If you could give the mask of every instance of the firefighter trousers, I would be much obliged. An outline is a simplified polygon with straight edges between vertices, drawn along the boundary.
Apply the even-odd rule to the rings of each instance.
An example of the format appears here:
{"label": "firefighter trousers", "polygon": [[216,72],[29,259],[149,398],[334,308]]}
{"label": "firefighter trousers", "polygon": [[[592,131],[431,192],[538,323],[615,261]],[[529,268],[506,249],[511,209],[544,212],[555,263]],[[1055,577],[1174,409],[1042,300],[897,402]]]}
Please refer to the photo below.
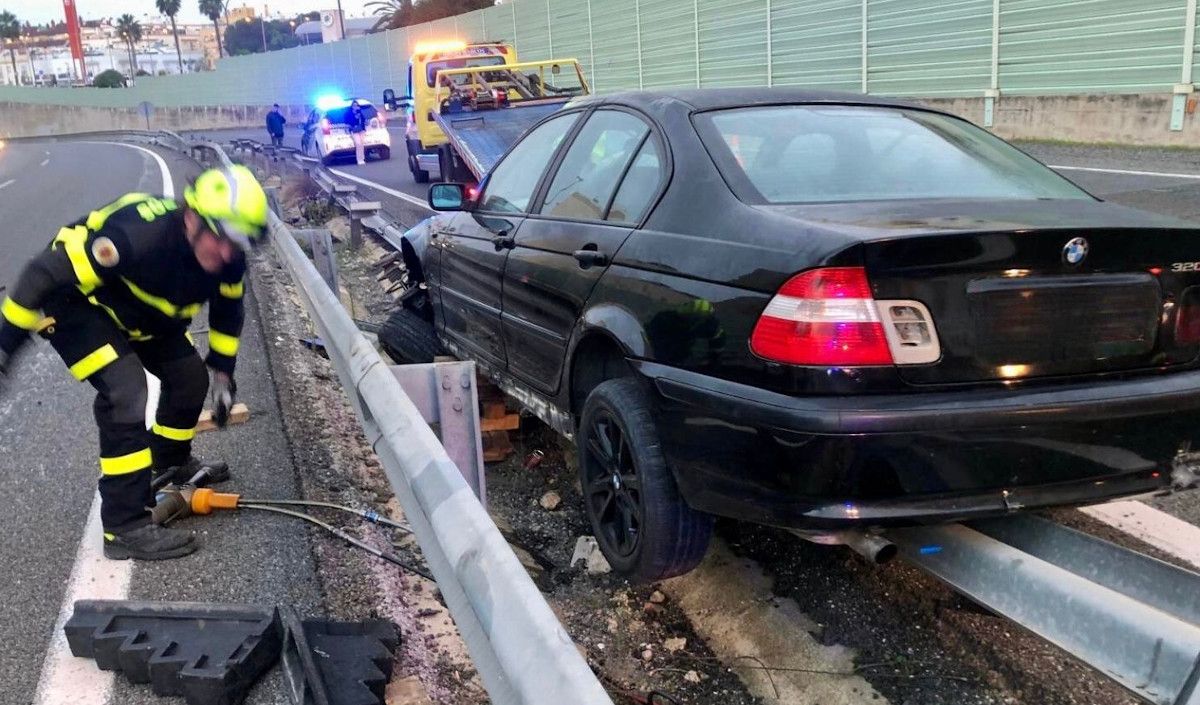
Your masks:
{"label": "firefighter trousers", "polygon": [[[182,330],[174,335],[134,339],[103,309],[74,295],[51,302],[45,308],[46,315],[54,319],[54,324],[42,331],[77,380],[90,382],[97,392],[92,410],[99,430],[101,517],[105,532],[121,532],[148,523],[154,499],[151,484],[153,470],[182,464],[190,457],[192,441],[208,387],[208,375],[204,362]],[[151,427],[147,428],[147,382],[145,371],[161,380],[161,392]]]}

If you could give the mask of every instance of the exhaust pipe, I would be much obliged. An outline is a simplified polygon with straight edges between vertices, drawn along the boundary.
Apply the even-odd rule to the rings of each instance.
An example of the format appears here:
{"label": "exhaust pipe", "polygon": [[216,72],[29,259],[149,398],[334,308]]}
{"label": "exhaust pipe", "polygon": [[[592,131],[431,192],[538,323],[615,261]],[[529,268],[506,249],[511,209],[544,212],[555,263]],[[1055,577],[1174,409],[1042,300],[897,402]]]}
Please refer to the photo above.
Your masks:
{"label": "exhaust pipe", "polygon": [[882,565],[892,560],[898,553],[898,548],[894,543],[878,535],[861,532],[847,532],[845,544],[874,565]]}
{"label": "exhaust pipe", "polygon": [[809,542],[824,545],[843,545],[850,548],[874,565],[882,565],[890,561],[898,555],[898,549],[895,544],[879,535],[859,530],[853,530],[827,533],[798,530],[791,530],[795,535]]}

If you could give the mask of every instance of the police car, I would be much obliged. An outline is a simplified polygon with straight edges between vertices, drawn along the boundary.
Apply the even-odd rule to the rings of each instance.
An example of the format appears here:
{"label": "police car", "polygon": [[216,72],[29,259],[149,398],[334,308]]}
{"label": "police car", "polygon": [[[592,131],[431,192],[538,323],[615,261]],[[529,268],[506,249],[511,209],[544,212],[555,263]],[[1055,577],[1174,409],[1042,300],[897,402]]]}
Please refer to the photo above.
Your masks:
{"label": "police car", "polygon": [[[341,159],[355,160],[355,143],[349,128],[352,101],[337,97],[319,99],[316,103],[319,119],[314,137],[318,155],[325,165]],[[368,100],[357,99],[365,120],[364,147],[365,159],[389,159],[391,151],[391,138],[387,129],[385,116]]]}

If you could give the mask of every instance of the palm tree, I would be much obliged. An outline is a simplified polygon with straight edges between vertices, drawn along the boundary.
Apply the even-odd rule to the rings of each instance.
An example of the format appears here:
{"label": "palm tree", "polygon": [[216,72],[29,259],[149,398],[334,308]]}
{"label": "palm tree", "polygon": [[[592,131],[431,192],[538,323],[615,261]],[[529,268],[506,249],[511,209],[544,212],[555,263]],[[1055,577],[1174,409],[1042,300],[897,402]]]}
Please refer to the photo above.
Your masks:
{"label": "palm tree", "polygon": [[142,39],[142,29],[139,22],[129,13],[119,16],[117,24],[118,34],[126,43],[130,56],[130,82],[134,84],[137,71],[136,58],[136,43]]}
{"label": "palm tree", "polygon": [[381,28],[394,29],[412,24],[414,5],[413,0],[375,0],[364,5],[369,8],[374,7],[372,14],[379,16],[379,17],[372,29],[377,30]]}
{"label": "palm tree", "polygon": [[178,35],[176,27],[176,16],[181,8],[181,0],[156,0],[156,6],[159,12],[169,17],[172,27],[172,32],[176,46],[180,74],[184,72],[183,68],[182,57]]}
{"label": "palm tree", "polygon": [[17,67],[15,56],[15,44],[21,33],[21,26],[16,16],[6,10],[0,12],[0,38],[7,40],[9,50],[13,68],[14,81],[18,86],[21,82]]}
{"label": "palm tree", "polygon": [[199,0],[199,9],[201,13],[207,17],[213,22],[218,48],[218,59],[222,56],[223,52],[218,21],[225,9],[222,0]]}

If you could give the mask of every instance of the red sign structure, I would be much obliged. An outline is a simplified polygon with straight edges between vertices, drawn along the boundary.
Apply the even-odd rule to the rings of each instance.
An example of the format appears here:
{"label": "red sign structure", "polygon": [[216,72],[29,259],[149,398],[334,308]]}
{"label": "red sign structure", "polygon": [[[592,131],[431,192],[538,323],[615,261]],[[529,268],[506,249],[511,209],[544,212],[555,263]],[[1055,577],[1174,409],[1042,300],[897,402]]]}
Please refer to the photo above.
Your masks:
{"label": "red sign structure", "polygon": [[75,64],[77,77],[84,81],[88,79],[87,75],[81,36],[80,23],[78,17],[74,0],[63,0],[64,9],[71,54]]}

